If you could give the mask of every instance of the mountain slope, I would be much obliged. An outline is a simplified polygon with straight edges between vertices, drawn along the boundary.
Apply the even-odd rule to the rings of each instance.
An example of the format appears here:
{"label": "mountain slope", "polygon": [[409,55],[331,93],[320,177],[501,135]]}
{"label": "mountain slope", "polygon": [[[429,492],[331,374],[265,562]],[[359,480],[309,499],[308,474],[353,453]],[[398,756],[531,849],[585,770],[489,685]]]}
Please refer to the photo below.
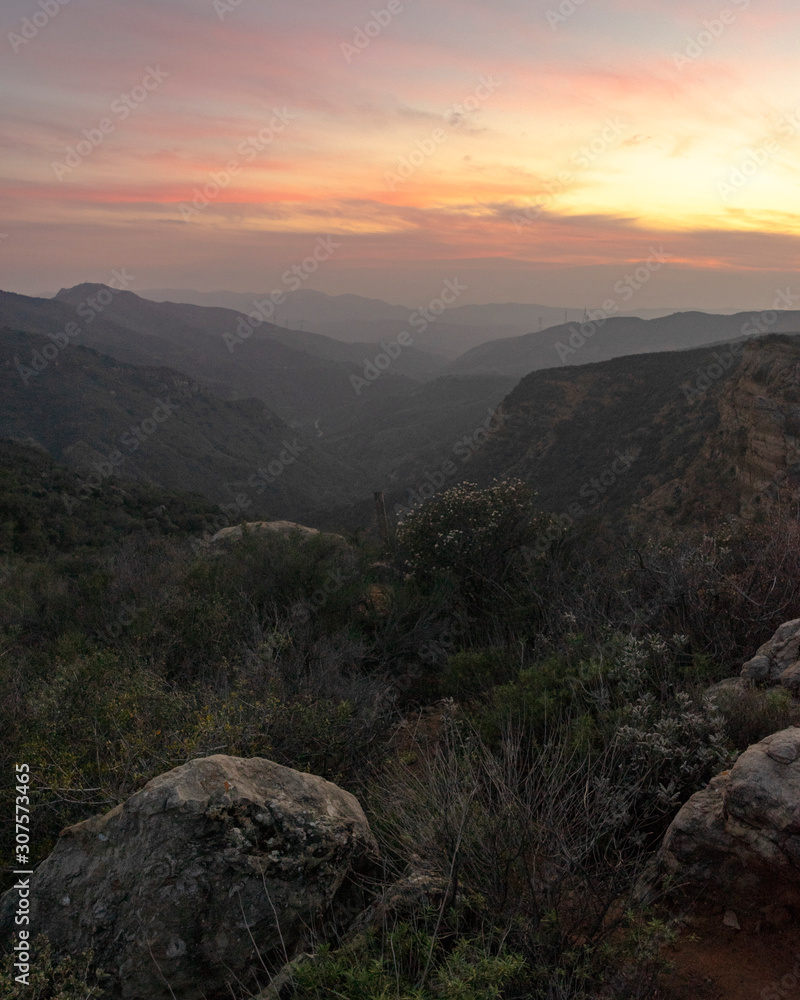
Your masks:
{"label": "mountain slope", "polygon": [[[363,352],[353,349],[359,361],[337,361],[302,351],[265,336],[263,323],[252,335],[229,350],[223,338],[224,332],[234,333],[240,316],[228,311],[187,307],[192,312],[184,314],[181,307],[164,308],[129,293],[95,285],[80,285],[53,300],[37,299],[0,291],[0,325],[46,335],[59,335],[72,322],[78,329],[71,342],[95,348],[131,364],[166,365],[212,386],[217,393],[233,398],[258,397],[292,425],[312,424],[331,410],[358,403],[350,377],[363,375]],[[394,370],[381,377],[385,383],[411,383],[404,375],[394,374]],[[340,346],[330,340],[333,351]],[[432,371],[439,365],[433,360]]]}
{"label": "mountain slope", "polygon": [[[566,312],[569,320],[581,320],[583,310],[510,303],[482,305],[453,305],[426,327],[410,325],[411,318],[423,307],[411,308],[353,294],[330,295],[311,289],[300,289],[288,296],[277,312],[278,321],[286,326],[310,329],[345,342],[378,342],[388,337],[394,339],[401,330],[409,329],[418,348],[452,359],[474,346],[496,338],[513,337],[562,321]],[[221,306],[247,313],[263,295],[225,291],[206,292],[184,289],[155,289],[142,292],[143,297],[159,301],[168,300],[212,306]]]}
{"label": "mountain slope", "polygon": [[534,485],[543,508],[576,519],[599,515],[619,525],[632,514],[646,522],[654,517],[673,522],[697,522],[732,515],[752,516],[753,511],[800,486],[800,338],[774,335],[729,348],[635,355],[595,364],[532,372],[503,401],[504,423],[476,457],[470,473],[484,485],[495,478],[520,477]]}
{"label": "mountain slope", "polygon": [[[213,504],[200,495],[168,492],[141,482],[129,481],[122,484],[110,479],[101,482],[88,494],[83,488],[85,483],[77,471],[57,464],[40,448],[0,439],[0,557],[71,551],[80,546],[95,549],[104,545],[119,545],[121,538],[138,533],[155,533],[168,535],[197,534],[213,528],[219,514]],[[66,503],[64,497],[72,498],[86,494],[80,503]]]}
{"label": "mountain slope", "polygon": [[[55,352],[53,342],[37,335],[4,329],[0,331],[3,391],[0,401],[0,436],[37,443],[56,459],[81,470],[86,490],[112,476],[141,480],[165,488],[199,492],[219,503],[240,503],[246,511],[281,518],[313,518],[318,510],[348,500],[349,471],[255,399],[225,400],[183,373],[163,368],[130,365],[76,344]],[[39,372],[35,372],[27,360],[39,357]]]}
{"label": "mountain slope", "polygon": [[448,372],[461,375],[483,373],[522,377],[532,371],[569,365],[581,365],[637,353],[684,350],[771,332],[800,332],[800,311],[773,311],[761,314],[741,313],[726,316],[694,312],[680,313],[649,320],[632,317],[611,317],[602,321],[562,324],[540,332],[486,343],[468,351],[448,366]]}
{"label": "mountain slope", "polygon": [[501,377],[474,376],[470,378],[443,377],[395,396],[390,406],[381,398],[379,385],[365,400],[363,411],[356,416],[346,410],[333,414],[326,428],[326,446],[332,455],[352,464],[365,492],[380,488],[391,489],[398,484],[413,483],[428,469],[438,465],[452,453],[458,442],[484,424],[517,380]]}
{"label": "mountain slope", "polygon": [[[363,345],[349,344],[315,332],[287,329],[263,319],[273,307],[266,299],[248,301],[239,312],[230,309],[169,302],[156,303],[128,291],[117,291],[103,313],[104,317],[136,332],[159,336],[179,344],[185,348],[199,344],[201,333],[228,354],[247,353],[251,345],[269,341],[305,355],[346,366],[348,375],[354,366],[362,366],[365,353],[372,357],[381,350],[380,343]],[[444,361],[409,345],[397,358],[393,366],[393,373],[423,378],[431,377],[444,366]],[[58,292],[56,299],[77,307],[104,287],[83,284]],[[241,325],[243,317],[253,317],[253,323]],[[279,360],[288,356],[278,353]]]}

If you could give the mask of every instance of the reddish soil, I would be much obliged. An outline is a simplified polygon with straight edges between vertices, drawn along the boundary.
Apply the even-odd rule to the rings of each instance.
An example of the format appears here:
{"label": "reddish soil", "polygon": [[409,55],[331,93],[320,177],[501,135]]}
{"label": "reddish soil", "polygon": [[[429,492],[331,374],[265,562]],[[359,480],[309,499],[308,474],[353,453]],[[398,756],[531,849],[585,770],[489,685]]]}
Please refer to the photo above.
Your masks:
{"label": "reddish soil", "polygon": [[800,926],[796,923],[779,930],[765,930],[759,933],[745,929],[740,932],[724,926],[722,912],[693,918],[691,925],[684,928],[675,943],[664,951],[663,955],[674,967],[674,971],[663,976],[659,996],[663,1000],[800,1000]]}

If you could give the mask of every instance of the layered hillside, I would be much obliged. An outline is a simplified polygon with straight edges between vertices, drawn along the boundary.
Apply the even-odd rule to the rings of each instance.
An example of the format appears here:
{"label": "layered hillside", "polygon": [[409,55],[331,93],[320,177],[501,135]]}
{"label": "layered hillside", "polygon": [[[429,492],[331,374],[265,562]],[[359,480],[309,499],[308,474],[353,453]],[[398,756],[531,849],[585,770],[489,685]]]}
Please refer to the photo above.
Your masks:
{"label": "layered hillside", "polygon": [[218,503],[243,505],[243,513],[313,521],[316,511],[346,501],[347,470],[256,399],[225,400],[187,375],[170,369],[127,364],[85,347],[70,345],[58,351],[53,341],[36,335],[0,329],[3,391],[0,409],[0,436],[37,444],[54,458],[79,470],[87,487],[113,477],[140,480],[165,488],[199,492]]}
{"label": "layered hillside", "polygon": [[[415,309],[353,294],[330,295],[311,289],[299,289],[288,296],[276,313],[276,322],[292,328],[292,333],[300,333],[298,326],[346,342],[378,342],[387,337],[394,338],[401,329],[423,332],[414,334],[417,347],[453,359],[469,349],[498,338],[511,338],[561,322],[565,318],[579,321],[584,311],[531,304],[503,303],[460,305],[458,300],[422,329],[420,314],[424,306]],[[156,289],[141,292],[144,297],[157,302],[169,301],[207,306],[220,306],[246,313],[263,294],[223,291],[201,292],[189,289]]]}
{"label": "layered hillside", "polygon": [[737,346],[681,352],[636,355],[592,365],[534,372],[521,381],[503,402],[503,424],[474,458],[468,477],[484,484],[495,478],[521,477],[534,485],[543,507],[573,519],[601,516],[617,526],[632,516],[643,521],[655,517],[671,523],[696,523],[736,515],[748,516],[777,499],[791,496],[800,486],[800,337],[770,336]]}
{"label": "layered hillside", "polygon": [[315,421],[332,409],[347,405],[355,399],[350,378],[362,371],[354,361],[336,361],[297,349],[267,336],[269,324],[263,323],[246,339],[227,345],[223,335],[235,336],[240,315],[227,310],[153,304],[130,293],[94,285],[82,285],[61,292],[55,300],[34,299],[0,292],[0,325],[46,335],[59,334],[70,322],[79,328],[73,342],[98,349],[121,360],[135,364],[166,365],[212,386],[217,393],[232,398],[257,397],[287,421],[298,426]]}

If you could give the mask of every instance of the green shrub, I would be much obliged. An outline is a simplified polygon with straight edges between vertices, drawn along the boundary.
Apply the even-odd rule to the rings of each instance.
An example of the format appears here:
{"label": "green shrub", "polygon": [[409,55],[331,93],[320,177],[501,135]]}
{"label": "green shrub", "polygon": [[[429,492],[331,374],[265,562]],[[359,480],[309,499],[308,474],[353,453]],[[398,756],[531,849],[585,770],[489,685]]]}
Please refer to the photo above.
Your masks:
{"label": "green shrub", "polygon": [[443,694],[461,700],[485,693],[490,689],[510,680],[519,669],[519,659],[511,657],[508,650],[501,648],[489,648],[478,650],[463,650],[448,658],[442,677],[441,688]]}
{"label": "green shrub", "polygon": [[750,690],[720,692],[714,700],[723,720],[723,729],[727,738],[738,752],[743,752],[749,746],[758,742],[767,736],[793,725],[800,724],[800,704],[786,689],[778,688],[770,690]]}
{"label": "green shrub", "polygon": [[533,743],[524,733],[509,731],[498,747],[491,748],[463,723],[446,721],[441,740],[428,751],[421,742],[413,761],[393,763],[373,790],[370,815],[373,829],[388,856],[412,874],[421,872],[450,887],[448,898],[470,900],[487,927],[502,928],[507,951],[526,960],[525,987],[516,995],[545,998],[559,976],[568,997],[606,995],[602,989],[625,967],[630,981],[651,983],[657,950],[655,924],[650,935],[644,931],[652,916],[641,912],[635,889],[647,866],[649,854],[635,836],[641,803],[655,791],[647,772],[627,772],[627,747],[620,740],[590,753],[575,745],[570,728],[554,726],[546,742]]}
{"label": "green shrub", "polygon": [[484,602],[507,603],[515,599],[515,589],[528,579],[528,567],[523,553],[550,519],[535,510],[533,490],[520,480],[508,480],[483,489],[468,483],[460,484],[429,500],[410,514],[398,529],[397,537],[400,551],[413,578],[427,587],[443,577],[453,580],[460,601],[466,602],[467,609],[473,610]]}
{"label": "green shrub", "polygon": [[101,971],[93,968],[92,953],[86,952],[77,956],[68,956],[59,962],[54,962],[50,943],[46,937],[40,936],[32,941],[29,984],[16,982],[17,971],[13,969],[14,955],[7,955],[0,962],[0,995],[5,1000],[91,1000],[103,996],[103,983],[108,977]]}
{"label": "green shrub", "polygon": [[435,911],[429,908],[417,912],[414,923],[398,922],[381,934],[371,931],[361,935],[353,942],[336,950],[323,946],[313,959],[298,965],[293,974],[291,997],[295,1000],[327,1000],[331,997],[352,1000],[495,1000],[522,983],[525,967],[524,959],[515,953],[498,950],[499,934],[454,935],[449,926],[456,922],[458,915],[451,911],[442,936],[442,926]]}

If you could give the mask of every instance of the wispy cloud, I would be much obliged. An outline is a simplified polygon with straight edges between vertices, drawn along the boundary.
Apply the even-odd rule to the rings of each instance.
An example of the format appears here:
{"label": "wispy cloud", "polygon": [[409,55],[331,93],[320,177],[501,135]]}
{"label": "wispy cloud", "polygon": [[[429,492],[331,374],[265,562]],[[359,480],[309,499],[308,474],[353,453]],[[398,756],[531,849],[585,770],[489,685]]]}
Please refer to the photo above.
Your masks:
{"label": "wispy cloud", "polygon": [[[52,249],[66,243],[53,233],[81,232],[84,243],[64,263],[104,264],[109,249],[124,240],[125,259],[144,272],[157,244],[162,267],[186,254],[185,235],[175,223],[179,203],[233,159],[242,168],[191,228],[202,249],[190,253],[200,284],[213,268],[213,244],[244,268],[259,245],[268,253],[317,227],[348,234],[354,258],[379,260],[383,266],[442,255],[593,267],[624,259],[661,232],[670,231],[697,267],[758,268],[757,243],[765,271],[777,266],[775,247],[793,259],[798,203],[794,137],[727,205],[718,198],[717,183],[796,105],[794,36],[800,11],[787,0],[764,6],[739,0],[735,18],[699,58],[677,67],[674,58],[719,10],[682,0],[666,6],[657,0],[620,0],[582,4],[555,32],[547,22],[548,0],[436,0],[423,6],[406,0],[388,27],[349,64],[342,58],[341,43],[370,18],[370,5],[354,0],[315,6],[245,0],[221,20],[211,5],[181,0],[87,0],[73,3],[0,68],[7,95],[0,125],[0,209],[17,246],[26,231],[32,241],[19,270],[26,288],[41,285],[39,270],[56,268]],[[146,67],[162,64],[170,79],[59,183],[50,165],[109,113],[110,104],[138,83]],[[390,191],[383,179],[487,73],[504,82],[399,188]],[[241,144],[263,128],[276,108],[292,109],[292,126],[250,159]],[[577,160],[610,118],[625,121],[625,135],[581,166]],[[506,214],[541,202],[565,173],[571,175],[529,228],[516,233]],[[6,33],[15,31],[32,9],[27,0],[9,0],[2,14]]]}

